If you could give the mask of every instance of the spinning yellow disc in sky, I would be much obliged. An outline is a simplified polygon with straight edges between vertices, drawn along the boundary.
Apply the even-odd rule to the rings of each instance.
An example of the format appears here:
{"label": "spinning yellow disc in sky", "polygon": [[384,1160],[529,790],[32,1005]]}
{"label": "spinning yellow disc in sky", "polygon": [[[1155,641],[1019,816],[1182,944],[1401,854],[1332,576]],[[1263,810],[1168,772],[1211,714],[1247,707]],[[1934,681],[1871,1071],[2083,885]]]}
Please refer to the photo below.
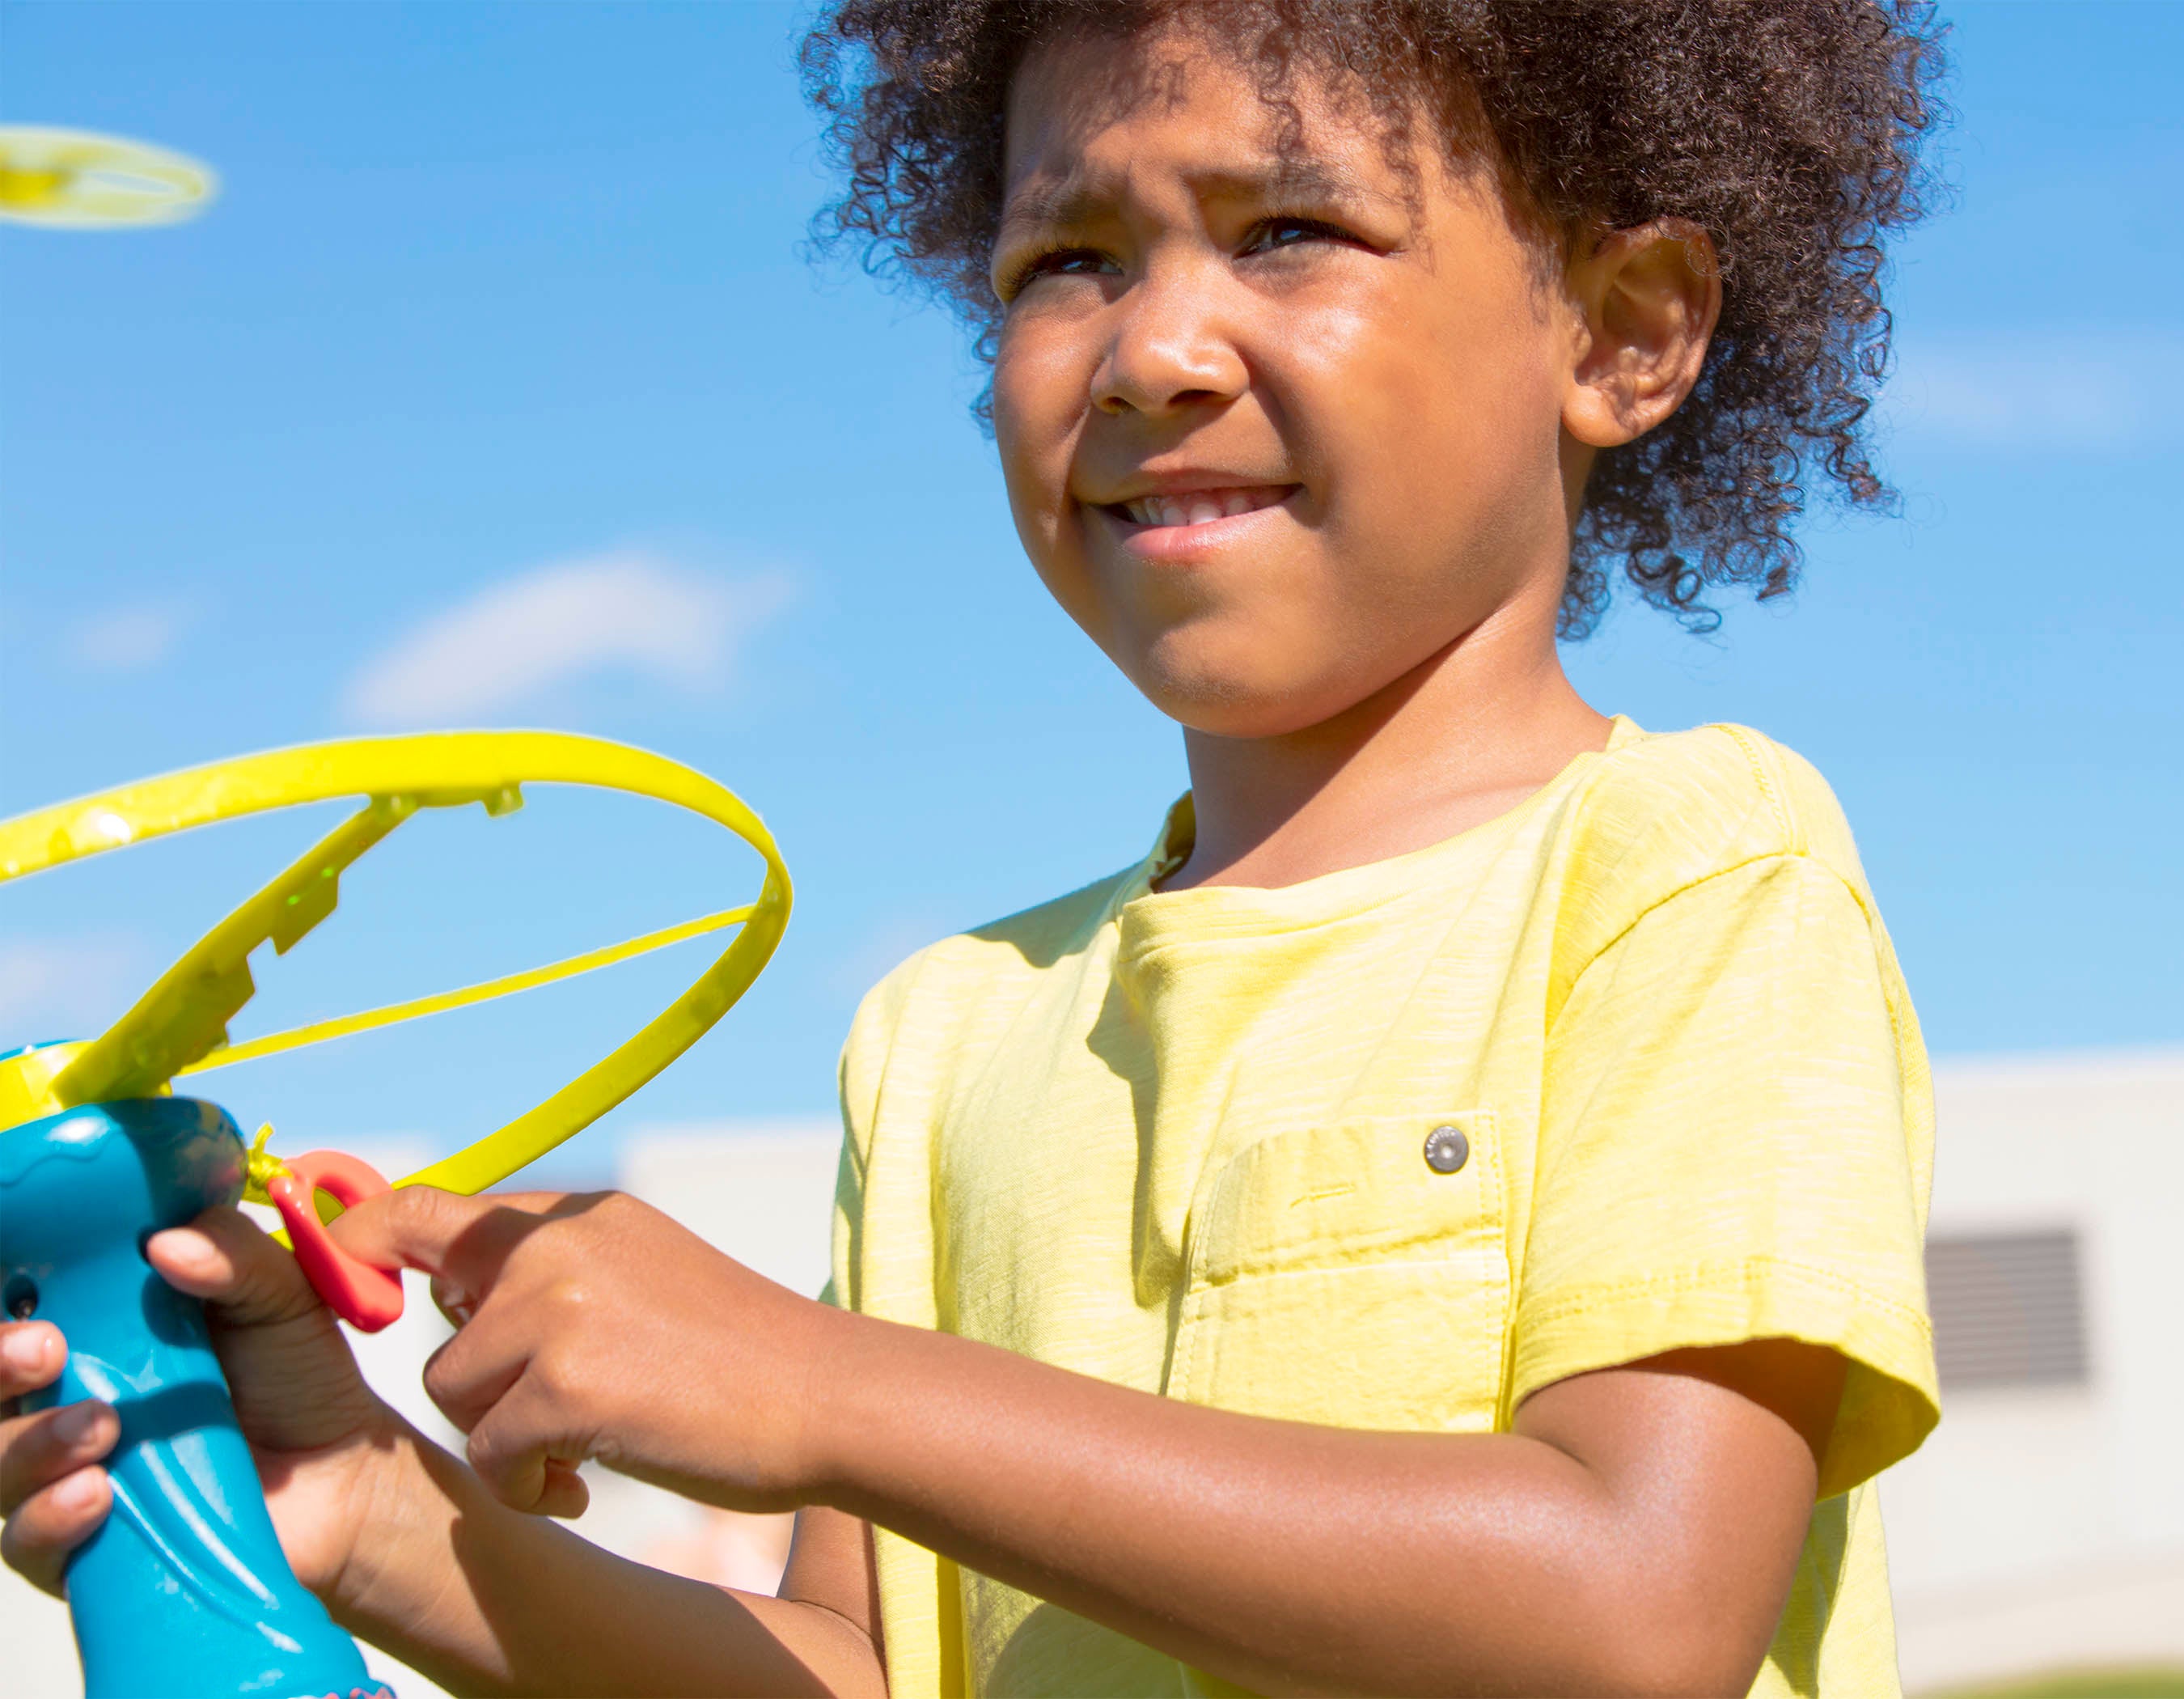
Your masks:
{"label": "spinning yellow disc in sky", "polygon": [[180,153],[130,139],[77,131],[25,126],[0,126],[0,220],[62,227],[94,228],[180,222],[201,212],[216,193],[217,178],[209,168]]}

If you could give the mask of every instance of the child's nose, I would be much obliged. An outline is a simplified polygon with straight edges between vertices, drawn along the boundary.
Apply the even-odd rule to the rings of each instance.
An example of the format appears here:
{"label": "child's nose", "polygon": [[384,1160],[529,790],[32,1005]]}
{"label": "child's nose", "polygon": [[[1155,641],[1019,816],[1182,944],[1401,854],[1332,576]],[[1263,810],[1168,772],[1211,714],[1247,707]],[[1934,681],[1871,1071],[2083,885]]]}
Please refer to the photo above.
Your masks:
{"label": "child's nose", "polygon": [[1183,268],[1153,268],[1133,283],[1111,307],[1110,340],[1093,376],[1092,404],[1104,413],[1159,415],[1197,404],[1232,401],[1248,386],[1248,366],[1221,322],[1217,292]]}

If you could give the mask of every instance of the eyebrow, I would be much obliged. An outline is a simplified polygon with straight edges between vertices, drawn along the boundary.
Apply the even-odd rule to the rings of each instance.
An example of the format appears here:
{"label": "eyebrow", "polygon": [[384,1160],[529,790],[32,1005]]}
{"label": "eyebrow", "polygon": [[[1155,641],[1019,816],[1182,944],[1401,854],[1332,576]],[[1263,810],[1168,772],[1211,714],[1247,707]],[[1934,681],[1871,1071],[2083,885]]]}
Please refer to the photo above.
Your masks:
{"label": "eyebrow", "polygon": [[[1294,198],[1337,203],[1382,203],[1390,197],[1368,187],[1352,172],[1312,160],[1281,161],[1265,170],[1206,169],[1186,174],[1190,185],[1201,198],[1279,202]],[[1049,181],[1031,181],[1008,196],[996,232],[997,242],[1017,231],[1029,229],[1082,227],[1112,209],[1116,195],[1112,188],[1074,173]]]}

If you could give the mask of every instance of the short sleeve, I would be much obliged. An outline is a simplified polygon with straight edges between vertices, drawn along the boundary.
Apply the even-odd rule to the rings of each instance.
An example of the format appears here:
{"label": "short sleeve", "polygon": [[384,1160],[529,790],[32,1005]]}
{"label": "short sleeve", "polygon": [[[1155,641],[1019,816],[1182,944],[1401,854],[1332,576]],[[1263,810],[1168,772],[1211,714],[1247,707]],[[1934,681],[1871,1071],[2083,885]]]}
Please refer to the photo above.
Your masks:
{"label": "short sleeve", "polygon": [[873,989],[861,1001],[838,1061],[838,1090],[844,1137],[838,1160],[832,1216],[829,1278],[820,1295],[821,1301],[853,1312],[862,1308],[862,1245],[867,1159],[887,1051],[892,1041],[894,1010],[891,979]]}
{"label": "short sleeve", "polygon": [[855,1275],[863,1210],[863,1176],[855,1132],[847,1128],[838,1161],[831,1221],[829,1276],[819,1295],[819,1301],[836,1307],[854,1310],[858,1286]]}
{"label": "short sleeve", "polygon": [[[903,1041],[904,1024],[913,988],[931,951],[926,950],[900,963],[862,998],[839,1056],[838,1083],[844,1138],[838,1165],[831,1237],[831,1275],[821,1295],[823,1301],[859,1313],[888,1313],[894,1320],[912,1319],[900,1309],[904,1279],[876,1276],[871,1230],[874,1216],[900,1224],[929,1218],[923,1166],[914,1158],[896,1163],[892,1187],[873,1173],[889,1079],[906,1050],[915,1061],[918,1045]],[[930,1290],[929,1264],[921,1275],[914,1253],[905,1264],[900,1251],[892,1260],[897,1277],[906,1277],[912,1290]],[[883,1232],[881,1238],[900,1241],[905,1235]],[[932,1307],[928,1295],[921,1308]]]}
{"label": "short sleeve", "polygon": [[1515,1305],[1513,1401],[1564,1377],[1673,1350],[1784,1336],[1836,1349],[1849,1364],[1844,1396],[1820,1472],[1819,1496],[1842,1492],[1914,1451],[1938,1418],[1906,1075],[1876,927],[1841,877],[1810,856],[1767,855],[1699,881],[1647,911],[1580,973],[1548,1038],[1535,1189]]}

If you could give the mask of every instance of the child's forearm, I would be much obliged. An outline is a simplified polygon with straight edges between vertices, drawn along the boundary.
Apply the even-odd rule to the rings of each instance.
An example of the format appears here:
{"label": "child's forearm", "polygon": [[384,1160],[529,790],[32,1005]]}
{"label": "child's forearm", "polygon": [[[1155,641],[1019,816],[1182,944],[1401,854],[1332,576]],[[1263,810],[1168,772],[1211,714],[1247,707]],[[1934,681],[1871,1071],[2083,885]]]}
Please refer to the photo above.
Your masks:
{"label": "child's forearm", "polygon": [[511,1510],[493,1498],[465,1465],[410,1429],[403,1431],[381,1471],[359,1545],[332,1589],[332,1608],[346,1626],[458,1693],[576,1695],[635,1694],[885,1695],[884,1678],[870,1639],[839,1615],[810,1604],[729,1590],[636,1564],[593,1546],[553,1521]]}
{"label": "child's forearm", "polygon": [[1035,1593],[1230,1680],[1266,1691],[1484,1692],[1744,1691],[1764,1654],[1812,1503],[1812,1461],[1795,1432],[1719,1385],[1674,1374],[1620,1371],[1548,1390],[1538,1433],[1459,1435],[1352,1432],[1239,1416],[1117,1387],[954,1338],[851,1318],[819,1422],[831,1501],[939,1550],[970,1568]]}

